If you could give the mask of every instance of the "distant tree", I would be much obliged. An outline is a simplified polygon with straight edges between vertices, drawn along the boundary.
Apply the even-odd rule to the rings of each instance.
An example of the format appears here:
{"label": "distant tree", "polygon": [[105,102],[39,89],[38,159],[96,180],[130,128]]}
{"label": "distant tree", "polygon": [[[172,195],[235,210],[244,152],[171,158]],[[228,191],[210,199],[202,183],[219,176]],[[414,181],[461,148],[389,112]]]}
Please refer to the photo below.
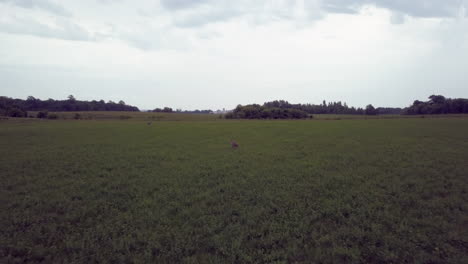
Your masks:
{"label": "distant tree", "polygon": [[214,112],[211,110],[197,110],[199,109],[193,110],[187,110],[183,111],[180,109],[175,110],[178,112],[180,112],[192,114],[210,114]]}
{"label": "distant tree", "polygon": [[366,106],[365,113],[367,115],[377,115],[377,111],[376,110],[373,106],[373,105],[370,104]]}
{"label": "distant tree", "polygon": [[47,118],[48,114],[48,112],[46,111],[42,111],[38,112],[36,117],[39,118]]}
{"label": "distant tree", "polygon": [[464,99],[460,98],[454,99],[446,98],[441,95],[431,95],[428,101],[426,102],[415,100],[412,105],[404,109],[403,113],[409,115],[432,114],[444,114],[453,113],[451,114],[460,113],[468,113],[468,99]]}
{"label": "distant tree", "polygon": [[155,108],[152,112],[159,112],[172,113],[173,111],[173,109],[169,107],[164,107],[163,109],[159,108]]}
{"label": "distant tree", "polygon": [[12,107],[7,110],[7,115],[11,117],[27,117],[27,112],[18,107]]}
{"label": "distant tree", "polygon": [[444,96],[440,95],[432,95],[428,98],[430,99],[430,103],[437,104],[441,104],[445,103],[445,99],[446,100]]}
{"label": "distant tree", "polygon": [[38,110],[38,109],[40,105],[41,101],[32,96],[28,96],[25,103],[25,107],[30,110]]}
{"label": "distant tree", "polygon": [[398,115],[402,113],[402,109],[400,108],[384,107],[380,107],[376,109],[378,114],[381,115]]}
{"label": "distant tree", "polygon": [[12,108],[16,108],[22,111],[49,111],[53,112],[66,111],[139,111],[137,107],[121,104],[114,104],[116,103],[106,104],[103,100],[99,101],[82,101],[76,100],[72,95],[66,100],[57,100],[49,99],[44,101],[29,95],[26,100],[7,98],[9,97],[0,96],[0,115],[7,115],[7,112]]}
{"label": "distant tree", "polygon": [[54,114],[50,114],[46,117],[49,119],[58,119],[58,115]]}
{"label": "distant tree", "polygon": [[238,105],[232,112],[225,115],[225,118],[230,119],[298,119],[307,118],[308,114],[304,111],[296,109],[290,107],[286,108],[287,104],[283,101],[275,101],[270,104],[268,104],[261,106],[257,104],[247,105],[246,106]]}
{"label": "distant tree", "polygon": [[275,100],[277,101],[268,102],[264,103],[263,106],[269,108],[295,109],[301,110],[310,114],[364,114],[364,110],[360,108],[349,107],[346,103],[339,102],[329,102],[327,103],[324,99],[321,104],[317,105],[311,104],[292,104],[286,101],[282,100]]}

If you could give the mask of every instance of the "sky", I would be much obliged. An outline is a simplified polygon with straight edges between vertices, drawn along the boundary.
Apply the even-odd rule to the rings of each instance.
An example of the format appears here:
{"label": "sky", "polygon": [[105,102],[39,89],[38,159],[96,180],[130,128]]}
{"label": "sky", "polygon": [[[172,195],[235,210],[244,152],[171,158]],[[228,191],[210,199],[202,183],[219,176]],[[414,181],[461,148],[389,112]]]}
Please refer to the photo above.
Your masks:
{"label": "sky", "polygon": [[65,99],[71,94],[80,100],[122,100],[141,109],[150,109],[167,106],[177,109],[232,109],[238,104],[262,103],[273,100],[287,100],[292,103],[320,103],[324,100],[346,102],[349,106],[363,107],[367,105],[395,107],[406,107],[416,100],[426,100],[431,94],[440,94],[452,98],[468,98],[468,0],[214,0],[0,0],[0,95],[24,99],[30,95],[42,99]]}

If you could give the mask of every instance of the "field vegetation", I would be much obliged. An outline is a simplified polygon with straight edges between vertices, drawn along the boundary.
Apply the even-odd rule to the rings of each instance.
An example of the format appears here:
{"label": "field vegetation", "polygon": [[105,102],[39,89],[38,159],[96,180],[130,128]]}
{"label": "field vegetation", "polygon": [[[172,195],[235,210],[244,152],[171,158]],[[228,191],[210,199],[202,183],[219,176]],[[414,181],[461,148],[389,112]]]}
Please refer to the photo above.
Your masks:
{"label": "field vegetation", "polygon": [[[227,119],[225,115],[215,114],[172,113],[160,112],[137,112],[115,111],[89,111],[75,112],[77,111],[63,112],[33,111],[29,111],[27,112],[29,119],[36,119],[34,118],[45,119],[72,120],[85,120],[108,121],[116,121],[121,120],[142,122],[141,121],[151,122],[168,121],[219,121]],[[378,119],[382,119],[431,118],[429,119],[438,118],[468,118],[468,115],[464,114],[427,115],[393,115],[389,114],[385,115],[361,115],[339,114],[315,114],[308,117],[311,120],[355,120]],[[9,119],[15,122],[19,122],[19,119],[10,117],[0,116],[0,119],[7,120]]]}
{"label": "field vegetation", "polygon": [[[135,112],[113,111],[86,111],[84,112],[48,112],[48,116],[53,115],[57,117],[57,119],[74,120],[87,120],[110,121],[124,120],[141,122],[142,121],[152,122],[167,121],[215,121],[223,118],[222,116],[213,114],[200,114],[178,113],[152,112]],[[41,112],[28,112],[33,119],[36,116]]]}
{"label": "field vegetation", "polygon": [[[468,263],[468,120],[466,116],[435,118],[412,118],[336,120],[339,116],[293,121],[223,120],[214,115],[183,115],[160,113],[106,113],[106,121],[100,121],[96,112],[88,121],[85,113],[79,112],[84,118],[79,120],[73,119],[75,113],[70,112],[67,121],[57,112],[58,119],[0,119],[0,263],[319,263]],[[236,149],[231,149],[230,140],[235,140],[240,146]],[[151,116],[162,117],[150,123]],[[132,118],[121,119],[122,114]]]}

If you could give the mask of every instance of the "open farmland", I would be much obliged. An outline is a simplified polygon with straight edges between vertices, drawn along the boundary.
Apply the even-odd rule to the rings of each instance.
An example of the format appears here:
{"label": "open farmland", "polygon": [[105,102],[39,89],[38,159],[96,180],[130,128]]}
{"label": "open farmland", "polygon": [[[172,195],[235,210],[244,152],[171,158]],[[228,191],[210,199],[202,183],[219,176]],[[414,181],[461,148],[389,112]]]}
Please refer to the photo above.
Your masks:
{"label": "open farmland", "polygon": [[[50,112],[49,114],[57,117],[57,119],[66,120],[72,120],[76,119],[83,120],[117,120],[158,122],[161,121],[217,121],[224,118],[217,114],[199,114],[183,113],[139,112],[106,111],[90,111],[88,112]],[[339,120],[362,119],[391,119],[414,118],[445,118],[449,117],[454,118],[468,118],[468,115],[464,114],[429,115],[369,115],[331,114],[313,114],[311,119],[320,120]],[[27,115],[31,118],[36,118],[38,111],[29,111]]]}
{"label": "open farmland", "polygon": [[[57,119],[72,120],[70,119],[89,120],[111,120],[144,121],[190,121],[213,121],[221,118],[219,115],[211,114],[199,114],[183,113],[139,112],[110,111],[89,111],[85,112],[83,111],[81,112],[50,112],[51,115],[55,115]],[[32,111],[28,112],[28,115],[35,118],[38,112]]]}
{"label": "open farmland", "polygon": [[[0,120],[0,262],[91,263],[234,263],[314,263],[468,263],[468,117],[437,118],[277,121],[220,121],[214,114],[211,121],[154,122],[147,126],[147,118],[122,120]],[[240,144],[239,149],[231,149],[229,142],[232,138]]]}

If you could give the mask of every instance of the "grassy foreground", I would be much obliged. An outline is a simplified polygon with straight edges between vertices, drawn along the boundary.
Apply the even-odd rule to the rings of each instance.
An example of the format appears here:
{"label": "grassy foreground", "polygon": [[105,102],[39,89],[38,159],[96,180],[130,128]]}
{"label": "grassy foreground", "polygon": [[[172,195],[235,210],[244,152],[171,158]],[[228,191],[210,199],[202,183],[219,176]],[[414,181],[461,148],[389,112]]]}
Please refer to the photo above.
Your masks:
{"label": "grassy foreground", "polygon": [[[313,121],[240,121],[156,122],[149,126],[145,121],[125,120],[121,121],[55,120],[0,121],[0,262],[89,263],[234,263],[363,263],[468,263],[468,119],[461,118]],[[230,139],[235,139],[241,146],[236,151],[230,148]]]}

